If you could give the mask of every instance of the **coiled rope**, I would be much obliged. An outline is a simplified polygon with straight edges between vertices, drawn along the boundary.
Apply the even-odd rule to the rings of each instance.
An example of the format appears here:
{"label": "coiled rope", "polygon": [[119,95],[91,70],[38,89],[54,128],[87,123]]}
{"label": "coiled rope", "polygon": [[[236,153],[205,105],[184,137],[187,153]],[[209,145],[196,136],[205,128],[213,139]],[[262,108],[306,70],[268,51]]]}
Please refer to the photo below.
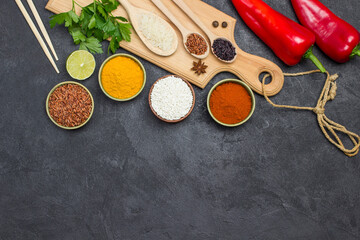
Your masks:
{"label": "coiled rope", "polygon": [[[336,94],[337,86],[335,81],[338,77],[338,74],[331,75],[326,71],[327,78],[324,86],[320,96],[317,103],[316,107],[304,107],[285,105],[279,105],[274,103],[270,100],[266,94],[265,87],[265,81],[271,74],[266,74],[263,78],[262,82],[262,86],[263,94],[265,98],[273,107],[280,108],[285,108],[299,110],[306,110],[313,111],[317,116],[317,120],[320,127],[323,133],[328,140],[345,154],[350,157],[352,157],[358,154],[360,146],[360,136],[348,130],[343,126],[327,118],[325,114],[325,107],[326,103],[330,100],[334,100]],[[355,146],[351,150],[346,148],[336,132],[340,132],[346,134],[350,139]],[[284,73],[284,76],[288,76],[290,77],[306,75],[320,72],[320,70],[315,70],[311,71],[298,73]],[[329,131],[335,139],[335,140],[329,135]]]}

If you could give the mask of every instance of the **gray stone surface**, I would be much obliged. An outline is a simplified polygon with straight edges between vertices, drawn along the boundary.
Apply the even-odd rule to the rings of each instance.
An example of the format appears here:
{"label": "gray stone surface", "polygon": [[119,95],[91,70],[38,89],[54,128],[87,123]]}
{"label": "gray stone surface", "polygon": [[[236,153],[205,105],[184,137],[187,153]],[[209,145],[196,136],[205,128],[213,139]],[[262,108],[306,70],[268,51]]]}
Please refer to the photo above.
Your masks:
{"label": "gray stone surface", "polygon": [[[57,83],[70,79],[65,70],[65,62],[68,55],[77,49],[64,27],[57,27],[49,31],[59,56],[60,75],[56,75],[13,0],[3,1],[0,10],[0,177],[0,240],[35,239],[67,240],[72,239],[227,239],[285,240],[306,239],[360,240],[360,157],[348,158],[327,142],[319,128],[314,113],[274,109],[260,95],[256,96],[257,106],[254,116],[244,126],[232,129],[221,127],[212,120],[206,109],[206,96],[211,87],[221,79],[234,76],[227,73],[218,74],[203,91],[196,87],[196,105],[190,117],[182,123],[171,125],[161,122],[151,113],[147,101],[147,94],[152,83],[167,72],[142,59],[149,76],[143,93],[132,102],[120,103],[109,100],[98,87],[96,74],[84,82],[95,98],[96,106],[93,118],[84,128],[72,132],[59,129],[48,118],[45,111],[45,99],[50,89]],[[346,64],[336,64],[316,48],[315,53],[332,73],[340,73],[338,95],[335,101],[328,104],[326,113],[328,117],[346,126],[350,130],[360,133],[360,113],[359,57]],[[286,72],[297,72],[315,68],[308,60],[294,67],[287,67],[246,27],[229,1],[206,0],[206,2],[238,19],[236,30],[236,41],[243,50],[272,60]],[[314,106],[323,85],[324,77],[320,74],[311,77],[287,78],[282,92],[273,99],[279,103]],[[334,1],[322,0],[326,5],[359,29],[359,0]],[[269,5],[296,20],[289,1],[268,0]],[[41,16],[45,20],[52,14],[44,9],[47,0],[35,0]],[[108,55],[95,55],[98,66]]]}

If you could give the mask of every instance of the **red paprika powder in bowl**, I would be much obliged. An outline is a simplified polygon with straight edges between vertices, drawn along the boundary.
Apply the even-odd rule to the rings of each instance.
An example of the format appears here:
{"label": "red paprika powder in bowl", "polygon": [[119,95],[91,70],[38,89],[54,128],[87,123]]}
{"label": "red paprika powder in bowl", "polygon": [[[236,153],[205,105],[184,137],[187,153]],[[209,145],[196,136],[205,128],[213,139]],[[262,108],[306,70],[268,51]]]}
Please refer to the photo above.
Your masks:
{"label": "red paprika powder in bowl", "polygon": [[213,119],[218,123],[224,126],[231,127],[235,127],[241,125],[247,121],[252,115],[255,109],[255,97],[251,89],[246,84],[239,80],[233,79],[226,79],[219,82],[213,86],[208,95],[207,102],[208,111]]}

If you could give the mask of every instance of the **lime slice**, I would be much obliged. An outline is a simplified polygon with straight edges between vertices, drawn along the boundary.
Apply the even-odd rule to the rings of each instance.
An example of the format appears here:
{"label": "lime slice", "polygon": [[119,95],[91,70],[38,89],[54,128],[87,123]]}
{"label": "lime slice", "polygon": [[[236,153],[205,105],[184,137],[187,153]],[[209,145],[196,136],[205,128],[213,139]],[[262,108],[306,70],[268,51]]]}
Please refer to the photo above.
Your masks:
{"label": "lime slice", "polygon": [[95,69],[96,64],[95,59],[93,55],[87,51],[83,50],[77,50],[70,54],[70,55],[67,60],[66,65],[67,72],[68,72],[70,76],[74,79],[80,80],[84,80],[90,77],[93,73]]}

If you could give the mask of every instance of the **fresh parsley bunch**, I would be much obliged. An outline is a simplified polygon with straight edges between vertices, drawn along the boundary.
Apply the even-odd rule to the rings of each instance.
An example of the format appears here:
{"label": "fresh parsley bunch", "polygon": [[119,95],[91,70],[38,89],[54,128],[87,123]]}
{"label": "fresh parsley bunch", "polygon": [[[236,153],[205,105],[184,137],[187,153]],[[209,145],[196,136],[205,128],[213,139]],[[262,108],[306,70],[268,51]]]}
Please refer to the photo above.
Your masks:
{"label": "fresh parsley bunch", "polygon": [[[50,25],[52,29],[56,24],[60,25],[64,24],[73,38],[75,44],[80,44],[80,49],[87,50],[93,53],[103,53],[102,48],[100,43],[104,40],[110,37],[112,38],[108,48],[108,54],[111,49],[114,54],[119,47],[119,43],[123,40],[130,42],[131,40],[131,25],[126,18],[113,16],[111,12],[119,7],[119,2],[116,0],[95,0],[86,7],[82,7],[73,0],[72,10],[68,12],[51,16]],[[79,17],[75,12],[75,4],[81,7],[82,11]]]}

